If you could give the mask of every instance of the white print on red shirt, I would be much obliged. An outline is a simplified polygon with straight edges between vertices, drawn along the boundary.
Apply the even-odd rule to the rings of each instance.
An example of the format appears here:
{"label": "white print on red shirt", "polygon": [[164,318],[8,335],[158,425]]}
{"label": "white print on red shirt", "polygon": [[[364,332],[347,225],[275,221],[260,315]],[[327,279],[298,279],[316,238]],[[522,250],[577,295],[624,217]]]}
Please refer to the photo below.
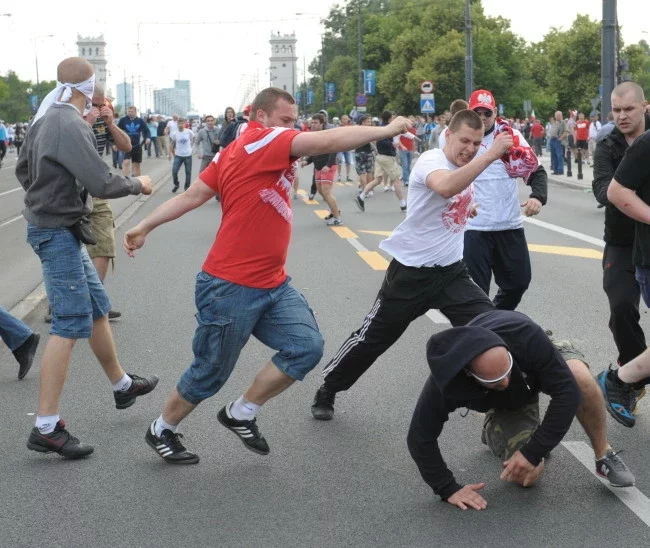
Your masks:
{"label": "white print on red shirt", "polygon": [[461,193],[453,197],[442,214],[442,222],[446,229],[454,233],[458,233],[465,228],[469,214],[470,214],[473,200],[473,185],[471,185]]}
{"label": "white print on red shirt", "polygon": [[294,163],[289,171],[283,172],[274,186],[278,188],[270,188],[261,190],[259,194],[262,201],[274,207],[275,209],[286,222],[291,224],[293,220],[293,213],[289,204],[290,194],[296,174],[296,164]]}

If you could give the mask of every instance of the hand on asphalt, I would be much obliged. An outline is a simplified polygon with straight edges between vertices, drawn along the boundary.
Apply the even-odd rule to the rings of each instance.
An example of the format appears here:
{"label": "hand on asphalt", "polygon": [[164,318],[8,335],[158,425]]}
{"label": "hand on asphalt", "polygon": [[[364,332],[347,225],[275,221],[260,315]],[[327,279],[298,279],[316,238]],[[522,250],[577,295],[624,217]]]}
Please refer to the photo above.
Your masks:
{"label": "hand on asphalt", "polygon": [[518,483],[524,487],[532,486],[538,479],[544,469],[544,461],[540,462],[539,466],[535,466],[526,459],[520,451],[516,451],[511,458],[507,460],[503,463],[504,469],[500,477],[501,480],[514,482]]}
{"label": "hand on asphalt", "polygon": [[483,497],[477,492],[485,487],[485,483],[479,483],[477,484],[470,484],[465,486],[448,498],[447,502],[463,510],[470,508],[478,510],[483,510],[487,508],[487,503]]}

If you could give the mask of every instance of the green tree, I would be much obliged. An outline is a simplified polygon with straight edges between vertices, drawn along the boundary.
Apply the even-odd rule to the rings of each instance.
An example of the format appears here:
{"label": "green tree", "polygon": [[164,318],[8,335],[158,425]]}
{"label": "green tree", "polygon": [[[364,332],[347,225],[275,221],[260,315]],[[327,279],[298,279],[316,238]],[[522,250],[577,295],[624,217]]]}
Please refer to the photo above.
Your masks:
{"label": "green tree", "polygon": [[628,63],[628,68],[630,79],[640,85],[644,90],[646,98],[650,98],[650,46],[646,41],[642,40],[637,44],[632,44],[626,47],[622,53],[622,57],[626,59]]}
{"label": "green tree", "polygon": [[598,96],[600,82],[601,22],[590,19],[587,15],[578,15],[569,30],[563,31],[555,28],[550,31],[538,46],[539,50],[547,57],[549,62],[545,65],[547,89],[557,95],[557,108],[566,114],[569,109],[578,109],[587,112],[591,110],[590,99]]}
{"label": "green tree", "polygon": [[6,77],[0,77],[0,118],[10,122],[26,121],[34,114],[31,109],[30,102],[30,95],[37,94],[41,99],[57,86],[55,81],[48,81],[40,82],[38,87],[30,81],[23,81],[19,79],[15,72],[9,71]]}

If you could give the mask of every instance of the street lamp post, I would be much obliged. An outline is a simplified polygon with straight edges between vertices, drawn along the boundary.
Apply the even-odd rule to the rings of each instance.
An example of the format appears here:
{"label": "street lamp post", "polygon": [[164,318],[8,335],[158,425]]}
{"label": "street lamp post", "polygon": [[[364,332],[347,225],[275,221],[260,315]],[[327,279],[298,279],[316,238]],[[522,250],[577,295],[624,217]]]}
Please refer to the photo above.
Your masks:
{"label": "street lamp post", "polygon": [[359,94],[364,94],[364,78],[362,64],[363,53],[362,34],[362,22],[361,5],[359,1],[358,8],[358,79],[359,85],[358,90]]}
{"label": "street lamp post", "polygon": [[465,90],[467,101],[469,99],[474,89],[473,58],[472,33],[471,12],[471,7],[470,0],[465,0],[465,35],[466,45],[465,68]]}
{"label": "street lamp post", "polygon": [[37,44],[37,40],[41,39],[54,37],[53,33],[48,35],[43,35],[35,37],[32,39],[34,43],[35,62],[36,74],[36,94],[40,103],[40,87],[39,70],[38,65]]}
{"label": "street lamp post", "polygon": [[617,4],[616,0],[603,0],[602,32],[601,53],[601,79],[602,95],[601,99],[602,117],[604,121],[611,109],[611,94],[616,84],[616,68],[617,64],[616,55],[617,31]]}

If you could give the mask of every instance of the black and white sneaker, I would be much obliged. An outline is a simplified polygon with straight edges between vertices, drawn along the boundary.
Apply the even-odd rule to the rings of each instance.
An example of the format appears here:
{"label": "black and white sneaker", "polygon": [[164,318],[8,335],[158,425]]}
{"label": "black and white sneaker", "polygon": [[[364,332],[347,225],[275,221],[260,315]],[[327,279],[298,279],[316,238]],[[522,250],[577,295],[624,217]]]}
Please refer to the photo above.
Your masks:
{"label": "black and white sneaker", "polygon": [[151,425],[146,434],[145,439],[148,445],[166,462],[173,464],[195,464],[199,462],[199,456],[187,450],[180,441],[181,434],[171,432],[169,429],[164,429],[159,438],[155,433],[155,420]]}
{"label": "black and white sneaker", "polygon": [[355,197],[355,202],[360,211],[365,212],[365,202],[363,198],[362,199],[360,194]]}
{"label": "black and white sneaker", "polygon": [[238,420],[233,417],[230,412],[233,403],[230,402],[220,410],[217,416],[218,421],[225,427],[237,435],[247,448],[256,453],[262,455],[266,455],[271,451],[265,439],[260,433],[256,423],[256,418],[250,421],[242,420]]}

